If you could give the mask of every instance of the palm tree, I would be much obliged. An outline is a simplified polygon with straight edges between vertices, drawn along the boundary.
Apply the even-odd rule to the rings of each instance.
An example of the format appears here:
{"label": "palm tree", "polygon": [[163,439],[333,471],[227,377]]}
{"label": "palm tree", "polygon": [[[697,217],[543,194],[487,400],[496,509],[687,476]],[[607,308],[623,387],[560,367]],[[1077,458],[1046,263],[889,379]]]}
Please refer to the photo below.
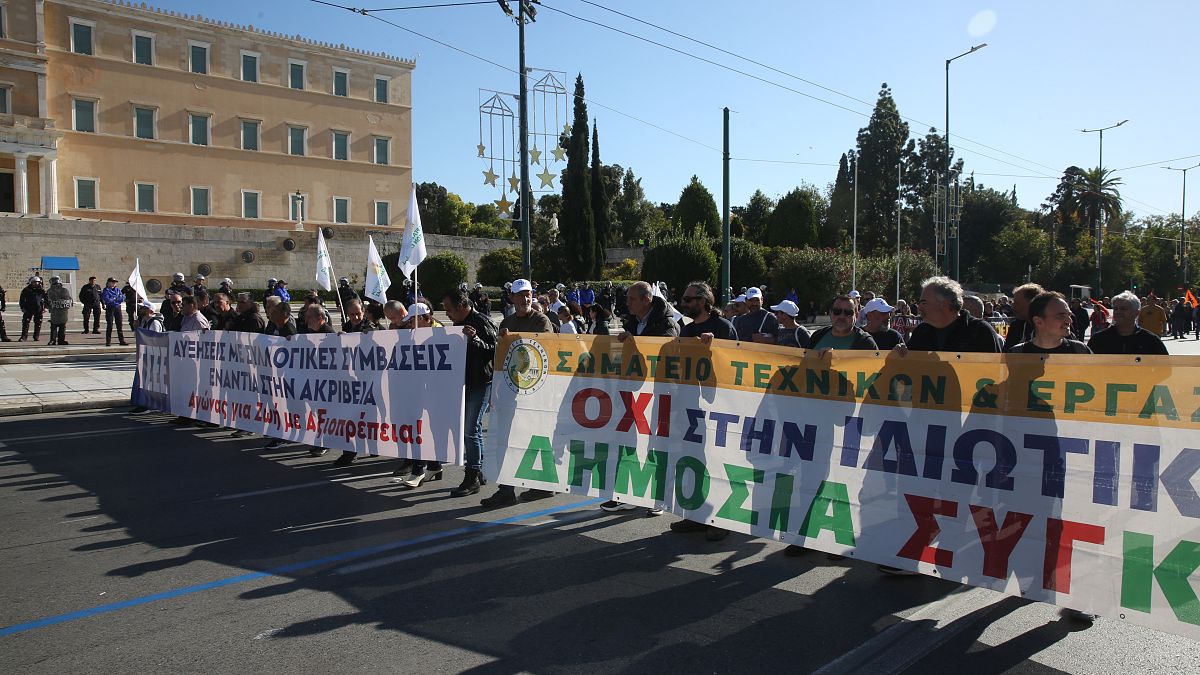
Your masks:
{"label": "palm tree", "polygon": [[1094,291],[1097,298],[1102,295],[1101,254],[1103,238],[1102,225],[1104,216],[1110,220],[1119,215],[1122,209],[1122,200],[1118,187],[1123,183],[1120,178],[1113,177],[1111,171],[1098,167],[1077,174],[1067,207],[1071,215],[1077,215],[1088,224],[1089,230],[1095,234],[1096,284]]}

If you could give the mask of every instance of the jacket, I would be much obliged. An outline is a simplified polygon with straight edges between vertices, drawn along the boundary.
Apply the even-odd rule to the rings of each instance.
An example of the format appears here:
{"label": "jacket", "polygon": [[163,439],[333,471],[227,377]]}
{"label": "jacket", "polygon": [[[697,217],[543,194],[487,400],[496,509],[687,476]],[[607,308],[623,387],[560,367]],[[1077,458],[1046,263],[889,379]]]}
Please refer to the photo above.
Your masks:
{"label": "jacket", "polygon": [[[655,296],[652,300],[651,309],[647,317],[645,329],[640,335],[658,337],[678,337],[679,333],[678,324],[666,314],[666,305],[662,298]],[[635,316],[631,315],[623,321],[623,330],[632,335],[638,335],[637,330],[640,320]]]}
{"label": "jacket", "polygon": [[45,288],[34,288],[31,284],[22,290],[19,300],[19,305],[23,312],[40,316],[45,310],[47,302],[47,296]]}
{"label": "jacket", "polygon": [[260,312],[258,305],[256,303],[252,309],[238,313],[231,319],[225,327],[226,330],[253,333],[263,333],[266,327],[266,323]]}
{"label": "jacket", "polygon": [[929,351],[998,353],[1002,351],[1003,343],[999,336],[988,322],[973,317],[964,310],[960,310],[959,315],[946,329],[947,333],[945,342],[941,349],[937,347],[936,338],[938,329],[927,323],[922,323],[915,327],[907,343],[909,349],[915,351]]}
{"label": "jacket", "polygon": [[57,285],[52,285],[47,293],[48,303],[50,311],[50,324],[65,324],[69,319],[69,310],[73,304],[70,292],[63,286],[59,284]]}
{"label": "jacket", "polygon": [[113,288],[106,287],[102,293],[102,302],[106,308],[115,308],[119,309],[126,302],[125,294],[119,288],[111,287]]}
{"label": "jacket", "polygon": [[455,326],[471,326],[477,334],[467,344],[465,380],[466,387],[489,384],[493,378],[494,361],[498,339],[498,329],[491,319],[473,309],[461,322],[454,322]]}
{"label": "jacket", "polygon": [[138,328],[152,332],[161,333],[165,332],[163,317],[158,312],[154,312],[139,320]]}
{"label": "jacket", "polygon": [[[851,330],[854,337],[850,350],[869,350],[874,351],[879,348],[870,334],[854,325]],[[815,348],[822,338],[832,330],[832,326],[825,326],[813,332],[809,338],[808,343],[808,348]]]}
{"label": "jacket", "polygon": [[101,296],[104,288],[98,284],[87,284],[81,287],[78,296],[79,301],[85,306],[100,306],[102,302]]}

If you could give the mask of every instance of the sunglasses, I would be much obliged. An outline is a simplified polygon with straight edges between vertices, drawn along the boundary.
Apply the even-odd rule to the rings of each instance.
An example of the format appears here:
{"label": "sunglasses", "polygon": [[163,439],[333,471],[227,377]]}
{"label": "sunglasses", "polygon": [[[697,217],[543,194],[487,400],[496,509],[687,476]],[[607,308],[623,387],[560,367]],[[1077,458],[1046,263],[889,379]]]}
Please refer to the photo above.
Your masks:
{"label": "sunglasses", "polygon": [[699,299],[700,296],[688,296],[686,295],[681,297],[681,302],[686,303],[690,302],[694,300]]}
{"label": "sunglasses", "polygon": [[830,309],[830,316],[853,316],[855,313],[855,311],[851,309]]}

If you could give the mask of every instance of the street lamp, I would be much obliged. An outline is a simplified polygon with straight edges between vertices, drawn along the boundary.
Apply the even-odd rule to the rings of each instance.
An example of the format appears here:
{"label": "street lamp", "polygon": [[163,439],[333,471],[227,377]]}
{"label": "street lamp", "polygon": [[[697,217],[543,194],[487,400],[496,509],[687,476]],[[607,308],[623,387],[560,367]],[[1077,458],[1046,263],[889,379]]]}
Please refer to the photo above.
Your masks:
{"label": "street lamp", "polygon": [[1098,129],[1091,129],[1093,130],[1084,129],[1079,131],[1086,133],[1091,133],[1098,132],[1099,136],[1099,162],[1098,167],[1103,168],[1103,135],[1104,131],[1122,126],[1130,120],[1126,119],[1120,122],[1110,126]]}
{"label": "street lamp", "polygon": [[1180,236],[1179,253],[1182,281],[1182,285],[1185,291],[1187,290],[1187,275],[1185,233],[1186,233],[1186,178],[1188,170],[1200,167],[1200,163],[1186,168],[1164,167],[1164,169],[1181,171],[1183,179],[1182,194]]}
{"label": "street lamp", "polygon": [[[950,185],[951,152],[949,114],[950,109],[949,96],[949,79],[950,65],[953,61],[975,52],[987,46],[987,43],[982,43],[959,55],[945,61],[945,104],[946,170],[946,188],[947,198],[945,202],[946,228],[950,227],[950,201],[949,197]],[[959,244],[961,232],[955,231],[955,244],[954,279],[959,280],[959,255],[960,249]]]}
{"label": "street lamp", "polygon": [[296,208],[297,231],[302,231],[304,228],[303,224],[304,210],[304,195],[298,190],[294,193],[293,197]]}

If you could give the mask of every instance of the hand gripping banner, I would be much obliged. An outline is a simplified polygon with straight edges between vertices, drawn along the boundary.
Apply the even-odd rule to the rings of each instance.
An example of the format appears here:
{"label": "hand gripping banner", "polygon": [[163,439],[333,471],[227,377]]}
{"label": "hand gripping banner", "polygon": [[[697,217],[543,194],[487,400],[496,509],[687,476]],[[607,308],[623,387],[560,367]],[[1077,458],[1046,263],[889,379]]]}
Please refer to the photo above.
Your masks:
{"label": "hand gripping banner", "polygon": [[1200,357],[986,355],[841,351],[828,355],[771,346],[678,339],[583,336],[509,335],[498,346],[486,470],[501,483],[610,498],[642,506],[661,505],[680,516],[722,528],[876,562],[1133,622],[1200,640],[1200,607],[1195,590],[1200,562],[1200,504],[1196,476],[1200,463]]}

